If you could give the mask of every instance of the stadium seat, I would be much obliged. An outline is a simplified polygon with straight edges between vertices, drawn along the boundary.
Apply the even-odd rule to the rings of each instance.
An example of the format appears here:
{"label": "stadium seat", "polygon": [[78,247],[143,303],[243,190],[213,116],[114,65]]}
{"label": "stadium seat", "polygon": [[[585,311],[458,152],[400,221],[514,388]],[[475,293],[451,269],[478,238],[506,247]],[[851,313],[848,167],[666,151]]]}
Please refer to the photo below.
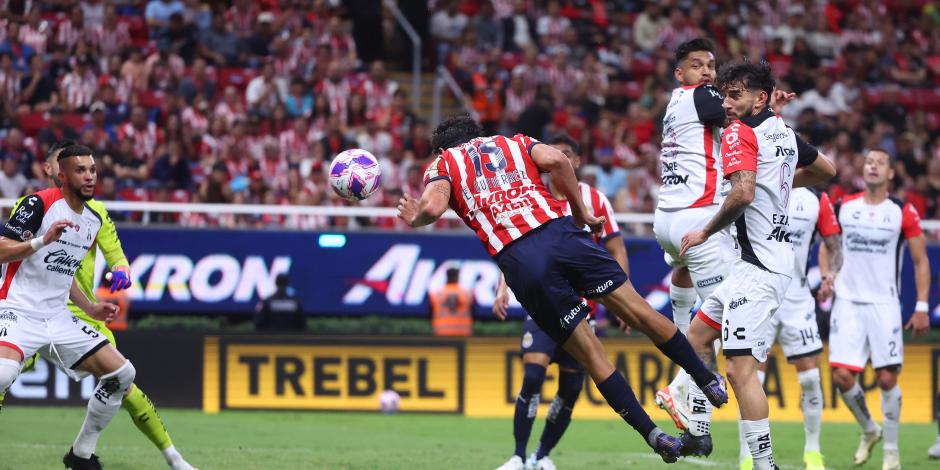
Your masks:
{"label": "stadium seat", "polygon": [[18,125],[27,137],[34,137],[38,135],[39,131],[45,127],[48,123],[43,112],[31,112],[29,113],[24,113],[19,115],[18,120]]}

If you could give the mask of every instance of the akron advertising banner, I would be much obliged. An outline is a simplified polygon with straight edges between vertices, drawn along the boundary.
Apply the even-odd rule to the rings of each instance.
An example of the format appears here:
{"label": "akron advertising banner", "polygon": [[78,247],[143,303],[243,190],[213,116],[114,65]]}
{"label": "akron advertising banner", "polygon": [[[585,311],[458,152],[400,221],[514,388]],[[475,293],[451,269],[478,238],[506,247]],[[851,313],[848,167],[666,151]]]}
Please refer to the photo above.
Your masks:
{"label": "akron advertising banner", "polygon": [[[134,310],[183,314],[251,313],[259,300],[273,292],[275,276],[288,273],[308,315],[425,315],[428,311],[427,293],[443,284],[446,270],[452,266],[460,269],[460,282],[473,292],[478,316],[489,317],[499,271],[476,238],[467,234],[394,233],[387,232],[326,233],[256,230],[209,230],[124,228],[120,230],[121,240],[130,261],[135,284],[128,291]],[[654,240],[646,238],[626,239],[631,268],[631,278],[638,291],[657,309],[668,311],[668,270],[661,250]],[[906,260],[901,275],[903,305],[913,306],[915,292],[910,258]],[[929,253],[935,281],[940,270],[940,246],[929,246]],[[931,305],[936,307],[940,301],[937,288],[931,287]],[[101,278],[105,266],[99,261],[97,279]],[[517,308],[513,314],[521,317],[522,311]],[[904,308],[904,315],[910,315],[910,308]]]}

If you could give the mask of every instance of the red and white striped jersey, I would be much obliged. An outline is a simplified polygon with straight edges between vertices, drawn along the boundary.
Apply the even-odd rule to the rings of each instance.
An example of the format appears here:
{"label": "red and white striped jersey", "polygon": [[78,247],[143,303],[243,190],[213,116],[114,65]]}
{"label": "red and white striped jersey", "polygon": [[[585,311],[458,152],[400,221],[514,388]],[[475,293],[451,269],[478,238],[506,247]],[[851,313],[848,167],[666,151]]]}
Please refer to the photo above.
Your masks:
{"label": "red and white striped jersey", "polygon": [[89,106],[97,93],[98,87],[98,82],[96,77],[91,71],[87,71],[83,76],[74,71],[64,76],[60,84],[64,101],[69,104],[71,109],[83,108]]}
{"label": "red and white striped jersey", "polygon": [[425,184],[438,180],[448,180],[451,184],[450,206],[479,237],[491,255],[495,256],[506,246],[538,227],[565,214],[565,205],[553,197],[541,179],[539,171],[530,154],[532,147],[540,142],[520,134],[513,137],[499,136],[480,137],[444,151],[431,163],[424,175]]}
{"label": "red and white striped jersey", "polygon": [[725,114],[720,93],[709,84],[681,87],[674,90],[664,118],[661,157],[661,184],[657,210],[674,210],[718,204],[720,200],[720,192],[718,188],[722,178],[720,152],[720,126],[724,123]]}
{"label": "red and white striped jersey", "polygon": [[135,154],[140,158],[149,162],[154,158],[157,145],[162,142],[162,132],[153,122],[148,122],[145,129],[138,129],[131,123],[129,122],[119,128],[118,134],[120,139],[129,138],[132,140]]}
{"label": "red and white striped jersey", "polygon": [[372,112],[378,110],[390,108],[392,105],[394,95],[398,88],[398,83],[393,80],[386,80],[381,83],[368,79],[362,82],[360,93],[364,95],[366,100],[366,107],[367,111]]}
{"label": "red and white striped jersey", "polygon": [[45,54],[51,30],[47,22],[43,21],[35,28],[34,28],[28,23],[21,26],[19,33],[19,40],[23,43],[33,48],[37,54]]}
{"label": "red and white striped jersey", "polygon": [[18,104],[22,89],[22,75],[18,72],[14,70],[7,72],[0,70],[0,101],[4,101],[13,105]]}
{"label": "red and white striped jersey", "polygon": [[131,45],[131,38],[128,24],[123,22],[118,22],[113,27],[109,27],[102,25],[97,25],[90,28],[89,32],[89,36],[93,38],[95,42],[104,56],[109,56],[121,53],[125,47]]}
{"label": "red and white striped jersey", "polygon": [[[589,213],[596,217],[605,217],[606,221],[601,232],[595,239],[600,243],[611,236],[619,234],[620,230],[619,226],[613,217],[614,213],[612,206],[608,198],[602,193],[593,187],[580,181],[578,185],[583,202]],[[571,215],[570,203],[565,201],[565,215]],[[591,229],[585,227],[586,232]]]}
{"label": "red and white striped jersey", "polygon": [[878,204],[871,205],[866,202],[861,192],[843,198],[836,206],[836,214],[843,231],[842,243],[843,265],[836,279],[834,289],[837,297],[859,303],[896,303],[900,294],[900,276],[902,265],[902,253],[907,240],[922,234],[919,215],[913,205],[890,197]]}

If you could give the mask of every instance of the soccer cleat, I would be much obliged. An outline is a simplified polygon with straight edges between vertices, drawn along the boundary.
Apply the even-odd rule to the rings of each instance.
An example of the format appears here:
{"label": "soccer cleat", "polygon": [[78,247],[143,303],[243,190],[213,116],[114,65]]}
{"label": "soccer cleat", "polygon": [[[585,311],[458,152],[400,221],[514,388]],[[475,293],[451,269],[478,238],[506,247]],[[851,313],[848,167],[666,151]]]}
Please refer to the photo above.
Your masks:
{"label": "soccer cleat", "polygon": [[177,459],[179,460],[168,461],[167,463],[169,467],[173,470],[198,470],[183,459]]}
{"label": "soccer cleat", "polygon": [[725,385],[725,379],[720,374],[716,374],[714,380],[710,382],[704,387],[702,389],[703,394],[705,394],[711,404],[717,408],[728,402],[728,396]]}
{"label": "soccer cleat", "polygon": [[654,450],[654,452],[660,455],[664,462],[669,463],[675,463],[682,454],[683,444],[680,439],[663,432],[656,436]]}
{"label": "soccer cleat", "polygon": [[543,458],[536,460],[533,457],[530,464],[527,463],[529,470],[558,470],[554,463],[548,456],[543,457]]}
{"label": "soccer cleat", "polygon": [[97,455],[93,454],[88,458],[81,458],[75,455],[71,447],[69,451],[63,458],[63,463],[65,468],[75,470],[102,470],[102,466]]}
{"label": "soccer cleat", "polygon": [[708,457],[712,453],[713,447],[712,439],[710,433],[702,436],[697,436],[687,433],[683,433],[678,437],[682,444],[681,455],[686,456]]}
{"label": "soccer cleat", "polygon": [[931,459],[940,459],[940,435],[935,442],[928,450],[928,457]]}
{"label": "soccer cleat", "polygon": [[854,457],[854,461],[855,465],[863,465],[871,456],[871,450],[882,438],[882,432],[880,427],[874,433],[863,433],[857,450]]}
{"label": "soccer cleat", "polygon": [[752,470],[753,468],[753,460],[751,456],[747,456],[740,459],[739,464],[739,469],[742,470]]}
{"label": "soccer cleat", "polygon": [[655,401],[658,406],[669,414],[678,429],[682,431],[688,430],[689,424],[689,413],[682,404],[684,401],[683,397],[673,395],[674,391],[670,387],[665,387],[656,393]]}
{"label": "soccer cleat", "polygon": [[818,451],[811,451],[805,452],[803,458],[806,470],[825,470],[825,467],[822,454]]}
{"label": "soccer cleat", "polygon": [[522,458],[514,454],[508,461],[495,470],[526,470],[526,465]]}
{"label": "soccer cleat", "polygon": [[899,450],[895,449],[884,449],[883,463],[882,470],[900,470],[901,468],[900,458],[899,454]]}

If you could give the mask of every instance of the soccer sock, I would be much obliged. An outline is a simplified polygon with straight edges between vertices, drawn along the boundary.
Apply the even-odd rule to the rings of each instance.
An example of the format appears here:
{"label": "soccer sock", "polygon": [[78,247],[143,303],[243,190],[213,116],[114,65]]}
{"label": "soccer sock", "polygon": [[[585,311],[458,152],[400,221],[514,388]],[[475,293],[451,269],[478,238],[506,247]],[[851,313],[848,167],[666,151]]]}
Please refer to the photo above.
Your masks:
{"label": "soccer sock", "polygon": [[899,385],[895,384],[894,388],[887,390],[881,389],[881,404],[884,420],[883,426],[884,450],[898,450],[898,444],[899,420],[900,415],[902,394]]}
{"label": "soccer sock", "polygon": [[526,459],[526,449],[539,403],[540,397],[540,391],[545,378],[546,368],[537,364],[524,364],[524,375],[522,388],[517,398],[515,406],[513,433],[515,441],[515,454],[524,460]]}
{"label": "soccer sock", "polygon": [[753,470],[772,470],[775,468],[772,449],[769,422],[767,418],[764,419],[751,421],[747,420],[741,420],[746,442],[750,451],[753,461]]}
{"label": "soccer sock", "polygon": [[865,395],[863,390],[857,381],[849,391],[842,393],[842,397],[845,403],[855,418],[858,423],[866,433],[872,433],[877,431],[877,425],[873,420],[867,407],[865,399]]}
{"label": "soccer sock", "polygon": [[97,388],[88,403],[87,413],[78,436],[73,445],[73,451],[76,456],[87,459],[94,453],[98,439],[102,430],[108,425],[121,406],[123,395],[132,384],[136,372],[131,362],[127,361],[115,371],[101,376]]}
{"label": "soccer sock", "polygon": [[712,412],[712,406],[698,384],[693,381],[689,381],[687,402],[689,411],[689,433],[695,436],[710,435],[710,424]]}
{"label": "soccer sock", "polygon": [[[670,284],[670,295],[673,319],[680,332],[687,334],[691,320],[691,310],[694,305],[697,298],[696,292],[694,288],[689,288],[679,287],[674,284]],[[682,396],[687,389],[689,380],[689,374],[684,370],[680,369],[668,387],[678,395]]]}
{"label": "soccer sock", "polygon": [[739,435],[739,460],[743,460],[751,456],[750,449],[747,442],[745,438],[745,430],[744,421],[740,419],[740,414],[738,421]]}
{"label": "soccer sock", "polygon": [[625,378],[619,371],[615,370],[607,379],[597,384],[597,388],[612,409],[625,421],[631,426],[653,447],[658,428],[643,409]]}
{"label": "soccer sock", "polygon": [[667,341],[657,345],[658,349],[665,354],[668,358],[681,367],[689,374],[695,383],[701,386],[706,385],[715,379],[715,373],[709,370],[695,352],[684,335],[680,331],[676,331],[675,335]]}
{"label": "soccer sock", "polygon": [[820,374],[818,367],[809,370],[798,372],[798,380],[800,384],[802,392],[801,397],[801,406],[804,422],[805,441],[804,446],[804,452],[820,451],[819,439],[821,426],[821,416],[824,405],[824,398],[821,387]]}
{"label": "soccer sock", "polygon": [[549,408],[545,425],[536,454],[536,459],[540,459],[548,455],[560,440],[570,423],[573,408],[580,394],[584,381],[584,373],[560,371],[558,390],[554,399]]}
{"label": "soccer sock", "polygon": [[136,426],[159,450],[163,451],[173,445],[170,437],[152,402],[149,398],[136,384],[124,399],[122,406],[128,413]]}

